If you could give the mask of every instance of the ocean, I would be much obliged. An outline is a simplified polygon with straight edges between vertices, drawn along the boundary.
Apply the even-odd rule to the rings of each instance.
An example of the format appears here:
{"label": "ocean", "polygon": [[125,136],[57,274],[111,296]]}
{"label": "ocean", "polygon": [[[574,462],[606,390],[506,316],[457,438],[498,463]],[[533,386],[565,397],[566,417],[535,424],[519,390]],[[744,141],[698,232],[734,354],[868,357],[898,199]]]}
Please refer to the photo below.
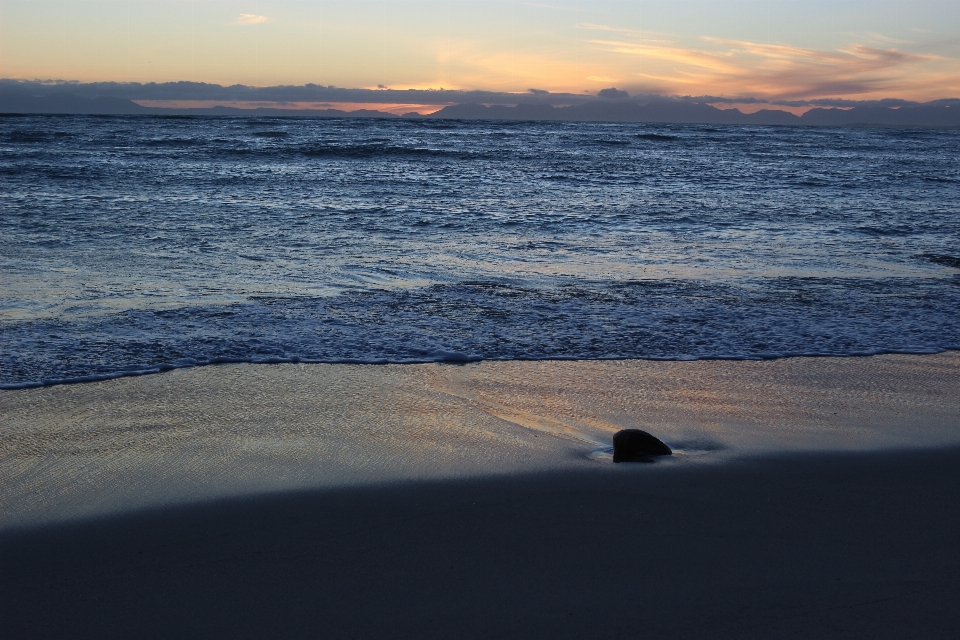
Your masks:
{"label": "ocean", "polygon": [[790,356],[936,352],[960,347],[960,130],[510,122],[477,121],[113,116],[19,116],[0,118],[0,383],[6,389],[139,374],[221,362],[467,362],[485,359],[764,359]]}

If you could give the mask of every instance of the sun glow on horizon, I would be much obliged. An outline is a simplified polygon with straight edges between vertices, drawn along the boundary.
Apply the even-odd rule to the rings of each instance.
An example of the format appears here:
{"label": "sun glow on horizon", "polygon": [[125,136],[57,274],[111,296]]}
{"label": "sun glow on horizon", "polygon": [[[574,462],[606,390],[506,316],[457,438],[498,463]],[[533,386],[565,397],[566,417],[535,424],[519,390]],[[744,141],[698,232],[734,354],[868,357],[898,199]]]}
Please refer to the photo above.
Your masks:
{"label": "sun glow on horizon", "polygon": [[193,109],[209,108],[218,106],[243,109],[253,109],[262,108],[286,110],[324,110],[331,109],[343,111],[373,110],[398,115],[413,113],[424,115],[431,114],[452,103],[421,104],[417,103],[385,103],[363,102],[284,102],[262,101],[218,100],[208,99],[206,100],[133,100],[139,105],[150,108]]}
{"label": "sun glow on horizon", "polygon": [[0,78],[151,82],[188,81],[259,86],[316,84],[377,89],[450,89],[524,92],[531,88],[582,95],[613,86],[634,94],[693,95],[784,101],[824,98],[925,100],[960,96],[960,6],[921,0],[907,9],[893,2],[811,0],[803,5],[721,1],[570,2],[563,6],[507,0],[449,2],[411,0],[301,3],[287,0],[182,4],[171,0],[143,0],[117,13],[114,1],[90,0],[80,3],[45,0],[9,0],[0,5]]}

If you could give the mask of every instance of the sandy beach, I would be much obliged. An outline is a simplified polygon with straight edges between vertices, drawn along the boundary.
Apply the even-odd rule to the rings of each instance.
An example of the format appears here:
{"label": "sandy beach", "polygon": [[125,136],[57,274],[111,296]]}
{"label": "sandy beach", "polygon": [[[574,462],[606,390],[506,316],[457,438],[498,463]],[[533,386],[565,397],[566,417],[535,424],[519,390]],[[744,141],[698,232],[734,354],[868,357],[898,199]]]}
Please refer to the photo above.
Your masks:
{"label": "sandy beach", "polygon": [[[624,361],[486,362],[464,365],[222,365],[110,381],[3,392],[0,397],[0,609],[5,637],[732,637],[954,637],[960,622],[960,494],[960,352],[934,355],[683,362]],[[642,427],[669,443],[678,454],[653,464],[612,464],[607,447],[616,429]]]}

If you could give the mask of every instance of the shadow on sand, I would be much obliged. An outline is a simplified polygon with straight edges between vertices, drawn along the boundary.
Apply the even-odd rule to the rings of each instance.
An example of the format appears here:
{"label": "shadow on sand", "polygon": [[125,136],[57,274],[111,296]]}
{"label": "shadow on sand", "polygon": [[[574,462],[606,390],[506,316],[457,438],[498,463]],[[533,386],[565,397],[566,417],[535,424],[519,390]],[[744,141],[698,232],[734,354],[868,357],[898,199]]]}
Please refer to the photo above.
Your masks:
{"label": "shadow on sand", "polygon": [[0,535],[0,615],[3,637],[404,638],[502,637],[597,638],[955,637],[960,621],[960,449],[923,452],[779,457],[698,468],[652,468],[647,465],[612,465],[603,471],[535,475],[294,493],[157,510]]}

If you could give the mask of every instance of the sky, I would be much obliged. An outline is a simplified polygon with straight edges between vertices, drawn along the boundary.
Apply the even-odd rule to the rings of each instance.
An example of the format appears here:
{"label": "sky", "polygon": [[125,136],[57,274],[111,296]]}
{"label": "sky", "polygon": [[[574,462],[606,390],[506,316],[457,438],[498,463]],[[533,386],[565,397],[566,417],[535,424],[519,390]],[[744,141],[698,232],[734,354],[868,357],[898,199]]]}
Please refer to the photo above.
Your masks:
{"label": "sky", "polygon": [[308,1],[302,0],[0,0],[0,77],[21,79],[142,82],[189,81],[260,86],[316,84],[355,88],[435,88],[523,92],[533,88],[555,92],[594,93],[609,86],[634,93],[759,99],[783,104],[821,98],[927,100],[960,97],[960,1],[806,1],[642,0],[631,1],[395,0]]}

